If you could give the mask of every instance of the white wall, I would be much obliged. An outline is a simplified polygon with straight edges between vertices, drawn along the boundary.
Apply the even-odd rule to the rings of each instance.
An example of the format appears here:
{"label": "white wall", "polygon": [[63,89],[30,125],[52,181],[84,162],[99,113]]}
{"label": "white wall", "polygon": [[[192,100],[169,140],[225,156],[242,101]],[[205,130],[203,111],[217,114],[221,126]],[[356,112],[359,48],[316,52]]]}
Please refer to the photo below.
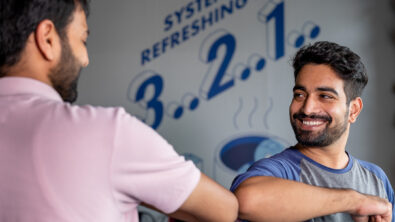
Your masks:
{"label": "white wall", "polygon": [[[199,104],[193,112],[185,106],[181,117],[176,119],[164,113],[156,130],[172,144],[180,154],[191,153],[197,160],[198,167],[227,187],[237,172],[229,168],[219,158],[219,153],[229,141],[258,135],[256,144],[245,144],[252,139],[242,141],[245,150],[251,149],[262,155],[270,154],[296,142],[289,123],[288,108],[292,96],[293,77],[290,59],[297,49],[287,43],[294,32],[302,35],[307,23],[314,24],[321,30],[314,39],[305,35],[305,44],[319,40],[333,41],[349,47],[361,56],[367,67],[370,80],[363,95],[364,109],[359,119],[352,127],[347,150],[356,157],[373,162],[381,166],[395,185],[395,95],[391,92],[395,79],[395,43],[391,42],[390,33],[394,27],[394,13],[386,0],[312,0],[284,1],[284,14],[279,13],[267,23],[261,18],[268,18],[281,1],[257,0],[168,0],[164,1],[154,0],[135,1],[93,1],[91,7],[91,14],[88,21],[91,32],[88,43],[91,65],[84,70],[80,79],[78,104],[89,104],[107,106],[123,106],[131,113],[143,118],[148,115],[147,123],[152,125],[155,114],[153,109],[140,108],[153,96],[153,83],[144,90],[143,83],[155,74],[141,75],[149,70],[158,74],[164,84],[158,100],[164,105],[164,112],[172,110],[166,107],[174,103],[181,104],[184,97],[190,94],[199,99]],[[151,61],[141,65],[141,53],[167,37],[171,38],[172,33],[179,32],[188,25],[189,39],[172,48],[167,45],[166,52]],[[201,87],[210,89],[226,53],[232,56],[220,85],[233,80],[235,84],[219,92],[209,100],[200,91]],[[216,11],[223,5],[233,5],[233,12],[192,36],[193,26],[199,24],[202,17],[207,18],[211,12],[215,22]],[[282,17],[284,22],[284,55],[274,60],[270,56],[274,51],[274,42],[269,40],[276,37],[278,42],[280,34],[275,32],[273,21],[280,23]],[[178,25],[174,13],[188,6],[196,12],[189,18],[183,18]],[[207,53],[215,48],[215,41],[222,44],[216,51],[218,57],[207,64]],[[250,62],[251,75],[244,81],[237,77]],[[266,64],[262,70],[255,70],[256,58],[265,58]],[[139,89],[145,93],[141,104],[132,102]],[[166,32],[165,18],[172,14],[174,26]],[[231,156],[236,162],[241,159],[238,153]],[[220,41],[227,33],[231,36]]]}

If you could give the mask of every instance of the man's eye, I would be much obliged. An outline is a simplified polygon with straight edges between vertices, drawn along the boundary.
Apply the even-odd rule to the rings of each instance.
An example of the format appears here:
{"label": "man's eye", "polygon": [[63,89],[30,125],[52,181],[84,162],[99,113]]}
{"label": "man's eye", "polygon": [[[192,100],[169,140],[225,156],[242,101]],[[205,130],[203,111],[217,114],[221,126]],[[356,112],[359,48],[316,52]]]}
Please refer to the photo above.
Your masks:
{"label": "man's eye", "polygon": [[303,97],[303,94],[299,93],[294,93],[293,96],[295,98],[299,98]]}
{"label": "man's eye", "polygon": [[319,96],[322,98],[325,99],[333,99],[334,97],[330,95],[323,94]]}

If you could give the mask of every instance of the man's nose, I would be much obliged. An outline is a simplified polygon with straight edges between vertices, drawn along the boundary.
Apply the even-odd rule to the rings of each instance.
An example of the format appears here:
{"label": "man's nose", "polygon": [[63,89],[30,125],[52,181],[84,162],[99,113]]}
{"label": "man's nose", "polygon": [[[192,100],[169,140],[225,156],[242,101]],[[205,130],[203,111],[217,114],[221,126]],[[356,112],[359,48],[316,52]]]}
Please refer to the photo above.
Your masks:
{"label": "man's nose", "polygon": [[89,64],[89,54],[87,48],[85,48],[81,53],[79,59],[80,62],[82,67],[84,67],[84,68],[88,66]]}
{"label": "man's nose", "polygon": [[87,54],[84,59],[82,65],[83,67],[87,67],[89,64],[89,58],[88,54]]}
{"label": "man's nose", "polygon": [[314,113],[318,113],[318,108],[319,106],[316,100],[310,96],[308,96],[304,101],[302,108],[304,114],[309,115]]}

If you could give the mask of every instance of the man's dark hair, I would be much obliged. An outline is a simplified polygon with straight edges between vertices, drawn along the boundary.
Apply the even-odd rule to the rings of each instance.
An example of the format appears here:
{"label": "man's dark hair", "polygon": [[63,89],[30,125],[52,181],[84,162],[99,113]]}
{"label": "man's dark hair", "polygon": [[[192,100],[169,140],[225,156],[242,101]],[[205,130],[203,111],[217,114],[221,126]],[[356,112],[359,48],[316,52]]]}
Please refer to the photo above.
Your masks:
{"label": "man's dark hair", "polygon": [[89,0],[0,0],[0,77],[5,76],[5,68],[15,65],[20,59],[21,53],[24,49],[28,38],[31,33],[35,31],[39,23],[44,20],[47,19],[51,20],[54,24],[57,32],[63,41],[66,37],[66,26],[72,21],[74,12],[79,5],[88,17],[89,11]]}
{"label": "man's dark hair", "polygon": [[309,64],[324,64],[329,65],[344,82],[344,89],[347,99],[347,103],[356,98],[361,96],[362,92],[368,81],[366,70],[359,56],[348,48],[331,42],[323,41],[314,43],[313,45],[307,45],[301,48],[296,54],[293,60],[294,75],[295,79],[304,65]]}

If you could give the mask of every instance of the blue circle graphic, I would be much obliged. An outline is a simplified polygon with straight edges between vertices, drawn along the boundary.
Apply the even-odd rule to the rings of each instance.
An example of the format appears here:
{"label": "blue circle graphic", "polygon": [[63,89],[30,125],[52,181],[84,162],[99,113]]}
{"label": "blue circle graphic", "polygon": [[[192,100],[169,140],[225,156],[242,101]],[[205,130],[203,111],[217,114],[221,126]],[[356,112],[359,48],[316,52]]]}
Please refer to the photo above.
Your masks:
{"label": "blue circle graphic", "polygon": [[220,154],[220,158],[224,165],[236,172],[244,172],[251,164],[260,159],[261,155],[264,157],[273,155],[280,152],[285,148],[278,142],[268,137],[260,136],[244,136],[232,140],[225,144],[221,149]]}

